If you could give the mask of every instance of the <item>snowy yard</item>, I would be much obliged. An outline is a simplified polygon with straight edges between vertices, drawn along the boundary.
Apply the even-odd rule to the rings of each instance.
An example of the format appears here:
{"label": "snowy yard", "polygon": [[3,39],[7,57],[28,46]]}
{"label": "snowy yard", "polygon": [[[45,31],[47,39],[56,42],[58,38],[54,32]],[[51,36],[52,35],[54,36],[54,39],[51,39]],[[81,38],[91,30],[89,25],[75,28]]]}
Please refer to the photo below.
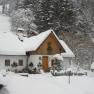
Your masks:
{"label": "snowy yard", "polygon": [[71,77],[71,82],[69,86],[68,81],[68,77],[62,76],[55,77],[53,76],[49,73],[46,74],[46,73],[43,74],[29,75],[29,77],[20,76],[16,74],[12,73],[8,73],[6,77],[1,77],[0,75],[0,83],[5,83],[7,90],[8,88],[9,94],[94,94],[94,77],[90,76],[91,74],[88,76],[79,76],[81,77],[75,76]]}

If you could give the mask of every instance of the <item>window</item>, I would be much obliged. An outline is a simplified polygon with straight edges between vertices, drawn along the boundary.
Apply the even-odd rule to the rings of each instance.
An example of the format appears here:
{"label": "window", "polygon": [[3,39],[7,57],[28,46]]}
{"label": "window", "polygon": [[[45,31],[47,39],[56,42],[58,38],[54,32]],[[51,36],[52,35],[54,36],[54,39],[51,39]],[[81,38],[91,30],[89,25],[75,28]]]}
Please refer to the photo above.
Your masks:
{"label": "window", "polygon": [[51,46],[51,42],[48,42],[48,45],[47,52],[50,56],[52,54],[52,50],[53,50]]}
{"label": "window", "polygon": [[6,59],[8,60],[5,60],[5,66],[10,66],[10,60]]}
{"label": "window", "polygon": [[23,60],[19,60],[19,66],[23,66]]}

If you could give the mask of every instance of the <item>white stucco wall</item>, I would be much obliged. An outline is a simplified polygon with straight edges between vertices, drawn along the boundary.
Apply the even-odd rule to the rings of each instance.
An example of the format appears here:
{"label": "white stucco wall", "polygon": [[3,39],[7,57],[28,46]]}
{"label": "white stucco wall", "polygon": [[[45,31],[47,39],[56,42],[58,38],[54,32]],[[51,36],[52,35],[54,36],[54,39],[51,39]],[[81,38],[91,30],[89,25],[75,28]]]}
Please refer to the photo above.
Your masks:
{"label": "white stucco wall", "polygon": [[4,69],[8,70],[8,69],[12,70],[14,69],[10,66],[6,67],[8,66],[5,66],[5,60],[8,59],[10,60],[10,65],[14,63],[12,62],[17,62],[18,64],[18,60],[23,60],[23,66],[17,66],[16,70],[17,69],[20,70],[24,68],[26,65],[26,56],[1,56],[0,54],[0,69]]}
{"label": "white stucco wall", "polygon": [[[23,66],[17,66],[16,70],[17,69],[18,70],[22,70],[26,65],[27,61],[25,60],[27,60],[27,56],[1,56],[0,54],[0,69],[4,69],[8,70],[8,69],[12,70],[14,69],[10,66],[9,67],[5,66],[5,60],[8,59],[10,60],[10,65],[13,64],[13,62],[17,62],[18,64],[18,60],[23,60]],[[28,62],[28,65],[32,62],[34,66],[34,67],[38,67],[37,66],[40,62],[42,65],[42,55],[30,55]],[[65,60],[61,63],[63,63],[63,66],[65,69],[69,67],[71,63],[71,59],[73,58],[64,57],[63,59]],[[52,55],[50,55],[49,57],[48,55],[49,67],[51,67],[51,63]]]}
{"label": "white stucco wall", "polygon": [[64,69],[65,69],[71,66],[71,62],[72,58],[68,57],[63,57],[64,61],[63,60],[63,65]]}
{"label": "white stucco wall", "polygon": [[[29,58],[29,63],[28,63],[29,65],[31,61],[32,62],[34,66],[34,67],[38,67],[37,66],[40,62],[42,64],[42,55],[31,55]],[[62,58],[64,59],[63,63],[62,61],[64,68],[66,68],[70,67],[71,63],[71,59],[73,58],[67,57]],[[51,63],[52,55],[49,55],[48,58],[49,63],[49,67],[51,67]],[[39,59],[40,57],[41,59]]]}
{"label": "white stucco wall", "polygon": [[[28,64],[30,64],[32,62],[34,66],[34,67],[38,67],[37,66],[40,62],[42,65],[42,55],[32,55],[29,57],[29,61]],[[51,65],[51,61],[50,63],[51,59],[51,56],[48,56],[49,66],[50,68]],[[45,56],[44,54],[43,56]],[[46,56],[47,56],[47,55],[46,54]]]}

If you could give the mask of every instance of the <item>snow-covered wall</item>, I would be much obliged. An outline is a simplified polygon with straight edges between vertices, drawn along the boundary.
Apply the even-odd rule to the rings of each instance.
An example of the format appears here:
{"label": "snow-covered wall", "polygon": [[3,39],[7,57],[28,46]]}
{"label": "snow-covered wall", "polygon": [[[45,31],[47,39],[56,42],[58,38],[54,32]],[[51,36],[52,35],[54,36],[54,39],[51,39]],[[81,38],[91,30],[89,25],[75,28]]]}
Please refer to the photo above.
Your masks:
{"label": "snow-covered wall", "polygon": [[17,66],[16,70],[17,69],[20,70],[24,68],[26,65],[26,56],[0,56],[0,69],[4,69],[9,70],[7,69],[11,70],[14,69],[10,66],[5,66],[5,60],[8,60],[6,59],[10,60],[10,65],[14,63],[12,62],[17,62],[18,64],[19,60],[23,60],[23,66]]}

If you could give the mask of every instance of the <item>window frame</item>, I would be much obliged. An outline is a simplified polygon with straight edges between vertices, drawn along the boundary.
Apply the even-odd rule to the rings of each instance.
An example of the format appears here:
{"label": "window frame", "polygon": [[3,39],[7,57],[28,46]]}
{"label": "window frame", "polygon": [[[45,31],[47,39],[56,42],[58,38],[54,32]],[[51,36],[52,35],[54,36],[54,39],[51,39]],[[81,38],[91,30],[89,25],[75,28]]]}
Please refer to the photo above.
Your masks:
{"label": "window frame", "polygon": [[5,59],[5,66],[8,67],[10,66],[10,59]]}
{"label": "window frame", "polygon": [[19,59],[18,62],[18,66],[23,66],[23,59]]}
{"label": "window frame", "polygon": [[50,42],[48,42],[47,47],[48,45],[47,49],[47,53],[48,55],[52,55],[53,50],[52,45],[52,43]]}

